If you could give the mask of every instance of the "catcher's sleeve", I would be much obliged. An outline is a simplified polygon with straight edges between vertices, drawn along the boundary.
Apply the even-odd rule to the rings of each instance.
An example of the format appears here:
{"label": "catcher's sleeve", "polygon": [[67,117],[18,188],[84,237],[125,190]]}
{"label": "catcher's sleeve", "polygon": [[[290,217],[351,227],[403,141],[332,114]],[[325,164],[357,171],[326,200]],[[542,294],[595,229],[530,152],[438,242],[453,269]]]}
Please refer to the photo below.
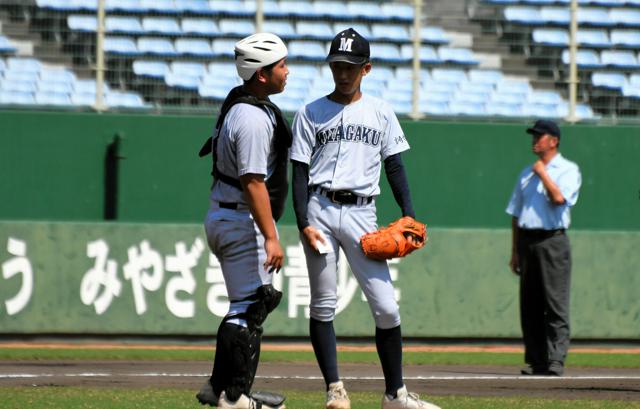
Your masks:
{"label": "catcher's sleeve", "polygon": [[403,216],[409,216],[415,219],[415,213],[412,204],[408,181],[406,175],[405,169],[401,157],[399,153],[385,159],[384,163],[385,167],[385,172],[395,199],[401,209]]}
{"label": "catcher's sleeve", "polygon": [[310,225],[307,216],[309,172],[309,165],[305,163],[293,160],[292,161],[292,189],[293,203],[296,220],[299,231],[301,231],[305,228]]}

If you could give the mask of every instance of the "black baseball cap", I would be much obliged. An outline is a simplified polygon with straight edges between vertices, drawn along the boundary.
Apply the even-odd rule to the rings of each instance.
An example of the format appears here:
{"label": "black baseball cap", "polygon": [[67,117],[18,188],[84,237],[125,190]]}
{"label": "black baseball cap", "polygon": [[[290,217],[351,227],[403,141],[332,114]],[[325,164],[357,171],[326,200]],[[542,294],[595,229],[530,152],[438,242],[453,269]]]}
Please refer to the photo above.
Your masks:
{"label": "black baseball cap", "polygon": [[345,62],[353,64],[363,64],[369,61],[370,55],[370,47],[368,41],[352,28],[349,28],[337,34],[332,41],[329,53],[326,59],[327,62]]}
{"label": "black baseball cap", "polygon": [[541,119],[536,121],[532,127],[527,129],[526,132],[533,135],[539,135],[548,134],[560,138],[561,134],[559,126],[552,120]]}

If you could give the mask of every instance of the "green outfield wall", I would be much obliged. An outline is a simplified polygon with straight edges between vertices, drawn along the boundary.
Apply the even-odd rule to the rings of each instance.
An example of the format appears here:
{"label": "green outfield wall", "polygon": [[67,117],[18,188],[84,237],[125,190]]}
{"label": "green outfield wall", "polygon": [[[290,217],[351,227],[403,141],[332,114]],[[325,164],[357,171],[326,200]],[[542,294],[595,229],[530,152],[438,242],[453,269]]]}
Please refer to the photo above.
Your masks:
{"label": "green outfield wall", "polygon": [[[228,305],[220,268],[207,249],[202,227],[194,224],[67,223],[54,222],[0,222],[0,333],[99,334],[205,335],[214,333]],[[516,337],[520,335],[518,312],[518,279],[507,269],[511,233],[505,229],[453,229],[431,228],[428,246],[406,258],[390,264],[392,277],[401,309],[404,336],[421,337]],[[575,255],[571,305],[571,322],[574,338],[640,338],[640,305],[638,301],[640,254],[640,232],[575,231],[570,235]],[[267,321],[265,333],[272,335],[307,336],[309,289],[303,253],[295,227],[281,227],[282,241],[286,251],[285,267],[275,277],[275,285],[284,291],[283,301]],[[374,325],[368,306],[346,264],[340,262],[338,286],[339,304],[335,331],[342,336],[372,336]]]}
{"label": "green outfield wall", "polygon": [[[0,111],[0,220],[101,221],[105,216],[105,203],[110,197],[115,208],[115,220],[127,222],[158,222],[199,223],[205,213],[210,182],[210,160],[197,158],[197,152],[213,127],[214,117],[137,114]],[[530,151],[530,138],[524,133],[525,123],[512,124],[402,121],[403,126],[412,149],[403,155],[412,189],[413,201],[419,217],[434,227],[459,227],[502,228],[510,225],[504,210],[519,170],[536,159]],[[582,194],[573,213],[574,229],[638,231],[640,225],[640,126],[564,125],[561,149],[565,156],[579,163],[583,176]],[[116,138],[119,142],[115,154],[118,158],[116,195],[105,194],[105,154]],[[380,220],[385,223],[400,215],[383,176],[383,193],[378,202]],[[295,224],[290,205],[282,223]]]}

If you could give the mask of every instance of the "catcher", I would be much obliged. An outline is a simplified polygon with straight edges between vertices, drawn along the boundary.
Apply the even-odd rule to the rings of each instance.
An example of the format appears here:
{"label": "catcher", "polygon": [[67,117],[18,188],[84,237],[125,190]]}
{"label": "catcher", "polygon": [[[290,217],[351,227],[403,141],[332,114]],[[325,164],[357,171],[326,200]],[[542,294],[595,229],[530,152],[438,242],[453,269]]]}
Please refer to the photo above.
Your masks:
{"label": "catcher", "polygon": [[[385,380],[385,391],[382,397],[382,409],[433,409],[438,407],[419,399],[416,394],[408,392],[403,380],[402,367],[402,344],[399,309],[386,258],[393,252],[368,258],[359,243],[362,236],[377,229],[375,197],[380,193],[379,181],[382,164],[396,200],[404,216],[390,232],[389,238],[380,240],[363,237],[364,248],[371,248],[371,242],[389,243],[373,246],[387,249],[393,236],[401,242],[399,255],[408,254],[412,248],[423,246],[427,233],[415,221],[408,183],[400,154],[410,148],[391,106],[386,102],[361,93],[359,84],[371,70],[368,41],[351,28],[335,36],[327,58],[335,84],[334,92],[302,107],[294,118],[291,157],[293,168],[293,199],[297,222],[304,248],[310,283],[310,338],[326,387],[326,409],[350,409],[350,400],[338,372],[335,335],[333,322],[337,305],[337,266],[340,248],[344,251],[352,271],[367,299],[376,325],[375,340]],[[419,239],[406,239],[402,233],[396,234],[398,226],[413,225]]]}

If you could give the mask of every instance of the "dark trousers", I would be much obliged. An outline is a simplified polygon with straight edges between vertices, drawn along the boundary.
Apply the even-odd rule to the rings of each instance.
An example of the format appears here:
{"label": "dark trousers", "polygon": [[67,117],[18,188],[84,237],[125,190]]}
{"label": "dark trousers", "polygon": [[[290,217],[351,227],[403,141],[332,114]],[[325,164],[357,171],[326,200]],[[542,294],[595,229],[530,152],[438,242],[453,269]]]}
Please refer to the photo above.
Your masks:
{"label": "dark trousers", "polygon": [[551,233],[520,230],[518,237],[518,252],[520,268],[520,302],[521,324],[525,349],[525,362],[532,366],[546,368],[553,360],[563,364],[568,351],[570,339],[569,311],[570,295],[571,261],[569,238],[562,232]]}

